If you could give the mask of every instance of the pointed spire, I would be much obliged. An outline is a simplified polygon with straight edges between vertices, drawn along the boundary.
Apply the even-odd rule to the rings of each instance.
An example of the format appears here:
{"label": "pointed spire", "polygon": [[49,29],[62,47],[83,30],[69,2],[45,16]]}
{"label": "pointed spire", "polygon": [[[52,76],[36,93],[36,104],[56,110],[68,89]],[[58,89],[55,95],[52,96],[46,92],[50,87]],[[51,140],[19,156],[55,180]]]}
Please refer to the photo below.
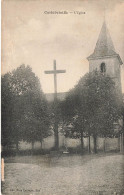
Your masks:
{"label": "pointed spire", "polygon": [[98,42],[97,40],[96,46],[94,50],[93,54],[91,54],[88,58],[88,59],[92,59],[104,57],[108,57],[118,55],[115,51],[115,49],[110,35],[106,25],[106,23],[104,20],[101,31],[99,35]]}
{"label": "pointed spire", "polygon": [[114,46],[108,30],[106,26],[105,20],[104,22],[97,42],[96,45],[94,52],[96,56],[105,56],[112,55],[116,54]]}

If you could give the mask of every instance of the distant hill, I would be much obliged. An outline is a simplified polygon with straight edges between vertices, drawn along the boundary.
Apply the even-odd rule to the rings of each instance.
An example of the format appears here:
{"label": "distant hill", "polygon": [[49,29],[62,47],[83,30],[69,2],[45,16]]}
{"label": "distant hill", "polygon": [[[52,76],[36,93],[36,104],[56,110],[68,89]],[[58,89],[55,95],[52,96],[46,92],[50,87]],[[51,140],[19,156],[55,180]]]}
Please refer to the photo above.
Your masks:
{"label": "distant hill", "polygon": [[[46,93],[45,96],[48,102],[52,102],[54,99],[54,93]],[[62,101],[64,100],[68,92],[60,92],[62,93],[57,93],[57,98]]]}

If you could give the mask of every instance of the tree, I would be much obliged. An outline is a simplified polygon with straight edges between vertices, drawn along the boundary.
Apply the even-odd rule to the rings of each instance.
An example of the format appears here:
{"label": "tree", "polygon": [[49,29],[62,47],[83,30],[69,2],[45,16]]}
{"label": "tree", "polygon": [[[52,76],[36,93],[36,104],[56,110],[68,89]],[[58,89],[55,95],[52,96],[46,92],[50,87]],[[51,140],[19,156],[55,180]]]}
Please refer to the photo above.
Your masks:
{"label": "tree", "polygon": [[63,122],[65,126],[65,136],[73,138],[80,138],[81,142],[81,147],[83,152],[84,146],[83,141],[83,137],[86,136],[86,122],[87,124],[86,117],[86,110],[82,101],[85,99],[83,98],[78,94],[77,93],[76,88],[69,91],[67,98],[66,96],[65,102],[64,100],[61,105],[61,110],[63,118]]}
{"label": "tree", "polygon": [[114,132],[114,122],[118,120],[121,116],[121,94],[119,94],[117,89],[116,88],[115,84],[111,78],[107,75],[102,74],[96,71],[93,72],[88,74],[86,80],[85,79],[85,84],[87,87],[88,95],[87,100],[87,104],[89,108],[90,112],[89,114],[90,118],[89,117],[88,122],[90,125],[90,131],[94,139],[94,150],[95,154],[97,152],[96,143],[98,135],[101,136],[105,137],[110,136],[108,137],[113,136]]}
{"label": "tree", "polygon": [[[83,135],[89,135],[89,145],[90,143],[90,135],[92,135],[94,139],[94,151],[96,154],[97,150],[97,137],[100,136],[106,137],[108,136],[112,136],[114,133],[114,122],[118,120],[120,117],[120,111],[121,99],[119,94],[116,89],[115,84],[111,78],[107,75],[104,75],[99,72],[95,71],[85,75],[85,76],[80,79],[78,83],[72,91],[73,91],[73,98],[70,99],[70,104],[69,101],[65,100],[65,108],[66,112],[71,116],[70,117],[73,121],[73,127],[71,132],[73,133],[75,130],[79,135],[79,131],[80,133],[81,143],[83,143],[82,140]],[[69,113],[66,108],[67,108],[67,103],[74,106],[70,110],[74,109],[71,115]],[[72,119],[75,119],[77,126],[76,125],[74,129],[74,120]],[[76,97],[76,101],[71,101],[75,99]],[[68,116],[67,119],[68,121]],[[90,149],[90,144],[89,147]],[[83,148],[83,144],[82,145]]]}
{"label": "tree", "polygon": [[120,151],[122,151],[123,153],[124,149],[124,94],[122,94],[122,119],[121,123],[122,127],[121,131],[119,132],[120,136],[120,143],[121,141],[120,146]]}
{"label": "tree", "polygon": [[[8,73],[3,76],[2,83],[2,98],[2,107],[3,113],[7,101],[8,103],[5,109],[7,109],[6,113],[4,113],[2,122],[3,122],[2,128],[3,136],[3,140],[7,138],[16,144],[16,148],[18,151],[18,145],[20,140],[26,141],[32,143],[32,149],[35,141],[41,141],[42,143],[43,138],[49,135],[49,118],[47,106],[47,103],[44,96],[43,92],[42,92],[39,80],[32,71],[32,69],[28,66],[22,65],[11,73]],[[12,111],[8,113],[7,115],[8,109]],[[8,93],[11,95],[7,96],[7,94]],[[7,131],[7,135],[6,134]]]}
{"label": "tree", "polygon": [[12,124],[11,126],[12,117],[13,101],[13,96],[11,88],[9,84],[11,79],[11,75],[12,74],[8,73],[3,76],[2,75],[1,81],[1,85],[2,83],[1,88],[1,127],[2,129],[1,134],[1,138],[2,146],[9,148],[10,148],[11,145],[12,147],[12,132],[11,134],[12,130]]}
{"label": "tree", "polygon": [[50,127],[50,118],[49,116],[47,103],[42,94],[39,94],[39,96],[35,94],[34,95],[34,91],[30,91],[32,92],[25,94],[25,96],[23,96],[23,100],[25,103],[26,110],[25,108],[22,120],[23,137],[23,141],[28,141],[26,142],[32,143],[32,151],[34,148],[34,142],[36,141],[40,141],[41,143],[41,149],[42,147],[42,140],[50,135],[49,125]]}

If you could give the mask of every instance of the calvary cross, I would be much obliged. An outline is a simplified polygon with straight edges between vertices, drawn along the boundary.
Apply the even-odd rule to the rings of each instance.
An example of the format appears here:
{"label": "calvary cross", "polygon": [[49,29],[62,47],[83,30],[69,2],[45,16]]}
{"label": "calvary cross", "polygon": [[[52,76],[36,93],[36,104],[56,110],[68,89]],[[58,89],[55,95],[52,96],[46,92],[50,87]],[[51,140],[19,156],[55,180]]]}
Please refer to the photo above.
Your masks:
{"label": "calvary cross", "polygon": [[[53,74],[54,76],[54,101],[56,107],[57,101],[57,74],[61,73],[65,73],[67,71],[65,70],[56,70],[56,60],[54,60],[54,63],[53,68],[55,69],[51,70],[45,71],[44,70],[45,74]],[[55,121],[54,126],[55,140],[55,149],[58,150],[59,148],[59,139],[58,130],[58,126],[57,113],[56,108],[54,108],[55,110],[54,109],[55,113]]]}

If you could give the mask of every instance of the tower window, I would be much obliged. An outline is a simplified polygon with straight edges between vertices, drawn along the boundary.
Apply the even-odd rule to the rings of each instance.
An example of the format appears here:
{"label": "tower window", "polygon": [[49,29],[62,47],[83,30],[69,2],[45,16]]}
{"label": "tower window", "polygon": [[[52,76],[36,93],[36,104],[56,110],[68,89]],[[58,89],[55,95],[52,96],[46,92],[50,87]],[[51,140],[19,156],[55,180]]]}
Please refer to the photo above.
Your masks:
{"label": "tower window", "polygon": [[106,67],[105,63],[101,63],[100,69],[101,73],[105,73],[106,71]]}

